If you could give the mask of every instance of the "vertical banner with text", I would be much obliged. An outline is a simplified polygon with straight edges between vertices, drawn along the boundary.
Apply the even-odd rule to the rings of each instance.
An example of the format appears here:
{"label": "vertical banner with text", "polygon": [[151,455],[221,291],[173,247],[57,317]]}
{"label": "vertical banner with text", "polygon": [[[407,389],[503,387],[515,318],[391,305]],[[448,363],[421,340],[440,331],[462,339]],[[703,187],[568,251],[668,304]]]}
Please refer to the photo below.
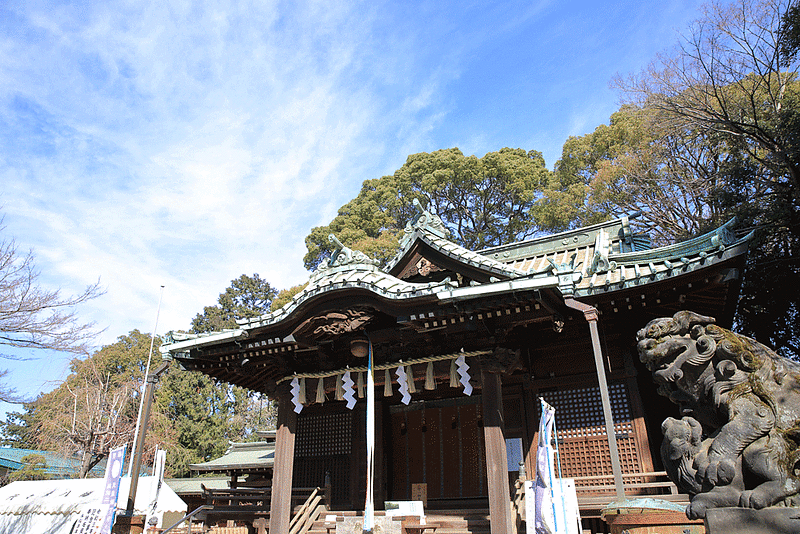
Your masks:
{"label": "vertical banner with text", "polygon": [[126,445],[110,451],[105,474],[102,498],[100,502],[83,510],[78,518],[72,531],[73,534],[110,534],[114,523],[120,481],[125,455]]}

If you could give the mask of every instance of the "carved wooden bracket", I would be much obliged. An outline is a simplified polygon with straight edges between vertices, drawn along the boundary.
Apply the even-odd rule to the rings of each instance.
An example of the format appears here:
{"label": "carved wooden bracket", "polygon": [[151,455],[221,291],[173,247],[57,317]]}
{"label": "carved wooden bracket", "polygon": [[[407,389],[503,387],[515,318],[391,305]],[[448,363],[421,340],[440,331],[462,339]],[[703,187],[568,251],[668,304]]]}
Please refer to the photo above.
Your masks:
{"label": "carved wooden bracket", "polygon": [[510,373],[519,367],[520,353],[519,349],[514,350],[502,347],[496,347],[493,352],[479,357],[481,364],[482,370],[492,373]]}

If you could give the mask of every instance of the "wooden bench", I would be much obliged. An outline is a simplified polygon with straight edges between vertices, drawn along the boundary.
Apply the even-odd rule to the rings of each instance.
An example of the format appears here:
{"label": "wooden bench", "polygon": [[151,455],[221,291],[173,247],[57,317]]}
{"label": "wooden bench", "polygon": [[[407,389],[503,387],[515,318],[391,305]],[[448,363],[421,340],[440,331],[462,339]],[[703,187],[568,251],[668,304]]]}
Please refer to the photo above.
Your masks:
{"label": "wooden bench", "polygon": [[441,524],[433,522],[435,523],[428,522],[422,523],[420,516],[395,516],[391,519],[395,521],[400,521],[402,534],[424,534],[427,532],[434,532]]}

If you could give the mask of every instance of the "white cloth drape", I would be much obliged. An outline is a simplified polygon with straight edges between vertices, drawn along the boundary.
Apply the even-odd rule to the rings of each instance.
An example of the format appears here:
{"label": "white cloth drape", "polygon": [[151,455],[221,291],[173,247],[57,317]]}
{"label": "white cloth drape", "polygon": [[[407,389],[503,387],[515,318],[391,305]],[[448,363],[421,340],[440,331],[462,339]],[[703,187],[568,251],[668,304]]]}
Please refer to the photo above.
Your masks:
{"label": "white cloth drape", "polygon": [[553,484],[554,482],[553,465],[554,451],[552,446],[553,430],[556,410],[541,398],[541,413],[538,436],[535,495],[535,512],[534,525],[536,534],[556,534]]}

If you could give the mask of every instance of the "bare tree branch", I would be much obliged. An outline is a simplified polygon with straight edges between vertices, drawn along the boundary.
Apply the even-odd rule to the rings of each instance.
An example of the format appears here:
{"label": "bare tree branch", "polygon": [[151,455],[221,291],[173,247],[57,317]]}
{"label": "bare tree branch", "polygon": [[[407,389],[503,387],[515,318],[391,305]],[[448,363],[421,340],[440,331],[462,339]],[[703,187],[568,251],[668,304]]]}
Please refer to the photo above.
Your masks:
{"label": "bare tree branch", "polygon": [[[77,317],[76,306],[101,295],[103,291],[98,282],[89,286],[80,294],[66,297],[58,290],[47,290],[38,283],[39,273],[35,268],[32,251],[21,255],[13,238],[0,241],[0,345],[23,348],[48,349],[84,354],[89,352],[91,341],[98,335],[94,323],[84,323]],[[0,356],[13,359],[12,355],[0,354]]]}

